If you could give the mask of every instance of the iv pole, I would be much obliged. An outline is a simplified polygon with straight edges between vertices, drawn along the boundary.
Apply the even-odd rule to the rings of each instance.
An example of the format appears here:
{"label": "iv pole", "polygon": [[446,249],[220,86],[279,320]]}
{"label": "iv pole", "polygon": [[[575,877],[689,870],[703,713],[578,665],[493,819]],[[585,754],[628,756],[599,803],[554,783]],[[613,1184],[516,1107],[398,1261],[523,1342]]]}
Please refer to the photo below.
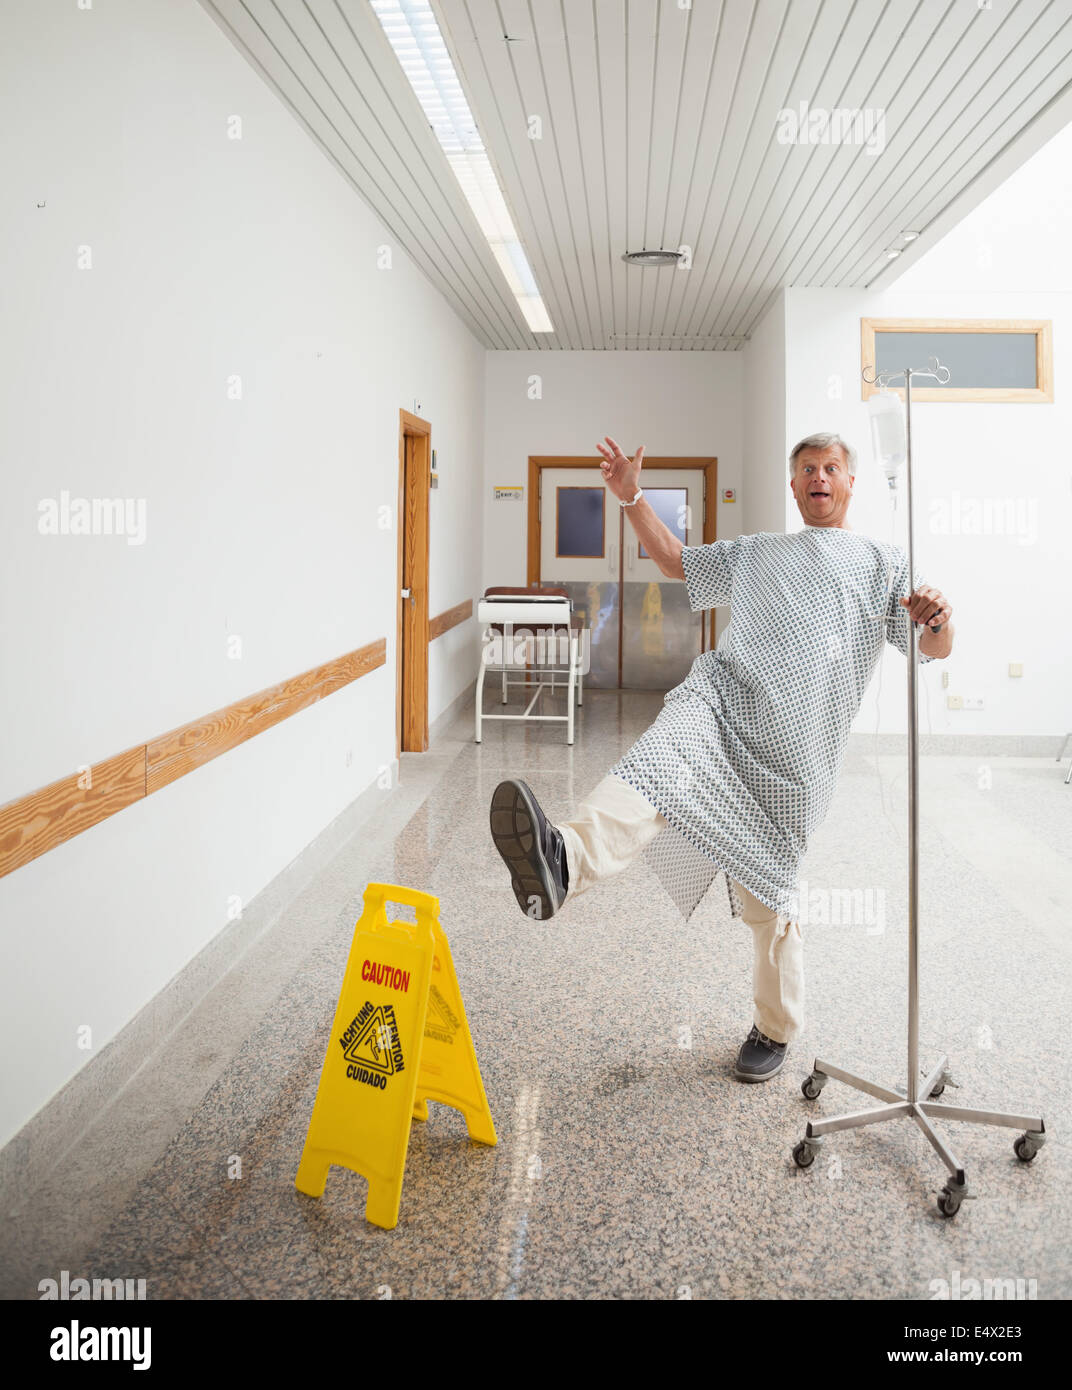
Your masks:
{"label": "iv pole", "polygon": [[[914,1120],[947,1168],[950,1178],[936,1199],[943,1216],[953,1217],[968,1194],[964,1166],[942,1140],[931,1120],[941,1119],[999,1126],[1024,1130],[1014,1142],[1014,1152],[1023,1163],[1031,1162],[1046,1140],[1042,1117],[970,1109],[937,1101],[947,1084],[955,1087],[944,1054],[920,1081],[919,1055],[918,928],[918,710],[917,691],[918,637],[917,624],[911,621],[907,667],[909,848],[907,1093],[869,1081],[818,1059],[800,1088],[807,1099],[816,1100],[830,1077],[886,1103],[882,1106],[808,1122],[805,1137],[793,1148],[793,1158],[800,1169],[812,1166],[826,1134],[904,1118]],[[949,381],[950,370],[931,357],[929,370],[907,368],[862,376],[866,382],[885,388],[893,379],[904,376],[905,406],[907,553],[910,590],[915,577],[912,481],[911,394],[913,378],[928,377],[943,385]]]}

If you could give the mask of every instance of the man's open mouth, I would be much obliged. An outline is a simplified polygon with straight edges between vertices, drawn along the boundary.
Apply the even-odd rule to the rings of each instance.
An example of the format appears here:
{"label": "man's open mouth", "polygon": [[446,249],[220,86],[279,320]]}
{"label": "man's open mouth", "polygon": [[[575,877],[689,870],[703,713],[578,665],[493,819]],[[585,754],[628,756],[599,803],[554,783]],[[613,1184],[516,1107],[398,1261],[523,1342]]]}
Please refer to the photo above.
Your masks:
{"label": "man's open mouth", "polygon": [[810,494],[813,497],[829,497],[831,493],[824,491],[813,490]]}

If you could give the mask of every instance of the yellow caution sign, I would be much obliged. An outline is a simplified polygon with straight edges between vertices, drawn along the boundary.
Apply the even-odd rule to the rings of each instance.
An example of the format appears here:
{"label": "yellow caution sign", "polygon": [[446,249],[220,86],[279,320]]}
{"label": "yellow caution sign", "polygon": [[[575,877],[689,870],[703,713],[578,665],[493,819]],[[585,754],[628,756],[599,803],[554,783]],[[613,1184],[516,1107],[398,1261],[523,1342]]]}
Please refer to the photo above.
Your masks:
{"label": "yellow caution sign", "polygon": [[[370,883],[364,894],[364,909],[356,927],[296,1182],[298,1190],[316,1198],[323,1194],[329,1166],[334,1163],[361,1173],[369,1182],[365,1219],[388,1230],[397,1224],[411,1119],[426,1119],[428,1098],[449,1105],[464,1114],[470,1139],[493,1146],[497,1141],[447,940],[439,922],[437,897],[395,885]],[[414,907],[417,924],[386,920],[387,901]]]}

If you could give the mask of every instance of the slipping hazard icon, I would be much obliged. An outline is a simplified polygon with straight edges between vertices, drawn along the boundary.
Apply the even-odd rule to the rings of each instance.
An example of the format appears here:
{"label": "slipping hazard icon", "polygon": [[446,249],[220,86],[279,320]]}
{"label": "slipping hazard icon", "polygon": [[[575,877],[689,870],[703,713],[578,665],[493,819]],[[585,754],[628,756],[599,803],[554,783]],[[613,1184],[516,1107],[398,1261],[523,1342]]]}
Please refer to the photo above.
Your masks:
{"label": "slipping hazard icon", "polygon": [[[367,1221],[389,1229],[397,1225],[411,1120],[426,1120],[428,1099],[453,1107],[464,1115],[470,1139],[493,1146],[497,1140],[447,939],[438,920],[438,898],[402,886],[370,883],[364,893],[364,909],[354,935],[296,1181],[297,1190],[314,1197],[322,1197],[332,1163],[357,1171],[368,1179]],[[416,923],[387,920],[386,902],[408,905],[415,909]]]}
{"label": "slipping hazard icon", "polygon": [[374,1010],[362,1029],[344,1051],[345,1058],[352,1063],[363,1064],[387,1075],[393,1074],[394,1070],[391,1050],[395,1037],[394,1025],[387,1022],[383,1007]]}
{"label": "slipping hazard icon", "polygon": [[425,1032],[425,1038],[433,1038],[448,1044],[452,1044],[462,1022],[455,1016],[442,992],[436,985],[431,985]]}

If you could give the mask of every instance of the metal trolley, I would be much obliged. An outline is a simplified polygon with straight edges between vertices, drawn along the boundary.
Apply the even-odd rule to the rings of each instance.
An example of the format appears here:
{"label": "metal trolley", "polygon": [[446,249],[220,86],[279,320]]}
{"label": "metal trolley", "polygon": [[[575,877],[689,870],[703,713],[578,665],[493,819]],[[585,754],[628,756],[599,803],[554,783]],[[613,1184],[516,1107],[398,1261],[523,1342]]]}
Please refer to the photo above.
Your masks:
{"label": "metal trolley", "polygon": [[[475,742],[482,742],[482,724],[485,720],[508,721],[564,722],[567,726],[567,745],[574,745],[574,706],[583,704],[583,683],[587,635],[581,615],[573,612],[568,592],[565,588],[529,588],[491,587],[478,604],[478,620],[483,626],[481,655],[475,695]],[[488,714],[483,711],[484,681],[490,666],[501,670],[501,703],[507,704],[510,685],[534,690],[531,698],[521,714]],[[566,692],[566,714],[531,713],[545,690],[555,692],[555,676],[565,677],[561,686]],[[533,665],[515,669],[511,660],[516,642],[528,643]],[[500,660],[495,662],[497,642]]]}

